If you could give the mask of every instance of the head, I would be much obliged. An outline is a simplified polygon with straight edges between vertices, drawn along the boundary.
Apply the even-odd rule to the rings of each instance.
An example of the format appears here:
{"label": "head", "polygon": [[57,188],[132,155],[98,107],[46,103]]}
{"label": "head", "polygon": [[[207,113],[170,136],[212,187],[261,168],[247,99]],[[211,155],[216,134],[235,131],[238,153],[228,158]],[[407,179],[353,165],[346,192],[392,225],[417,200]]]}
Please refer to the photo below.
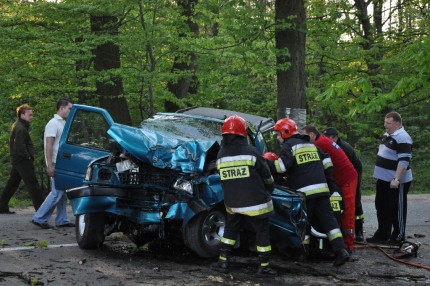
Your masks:
{"label": "head", "polygon": [[18,118],[28,122],[31,122],[33,118],[33,113],[32,106],[31,108],[28,104],[24,104],[16,108],[17,118],[18,116]]}
{"label": "head", "polygon": [[402,119],[399,113],[395,112],[390,112],[385,115],[384,123],[384,127],[387,133],[390,134],[394,133],[396,131],[401,128],[402,128]]}
{"label": "head", "polygon": [[241,117],[237,115],[233,115],[225,119],[224,123],[222,127],[222,135],[232,134],[235,135],[239,135],[245,137],[247,136],[246,121]]}
{"label": "head", "polygon": [[338,130],[337,132],[336,128],[332,127],[328,127],[324,132],[323,134],[331,139],[335,142],[339,139],[338,134]]}
{"label": "head", "polygon": [[310,137],[310,142],[314,143],[316,140],[319,134],[320,134],[318,130],[315,126],[311,125],[306,125],[306,126],[302,128],[302,131],[307,135]]}
{"label": "head", "polygon": [[275,134],[278,141],[278,142],[282,143],[287,139],[292,136],[298,133],[297,129],[297,125],[295,121],[289,118],[284,118],[277,121],[274,127],[274,134]]}
{"label": "head", "polygon": [[63,119],[67,119],[68,116],[73,105],[73,101],[71,99],[65,98],[60,98],[57,102],[57,106],[56,104],[57,110],[57,114],[63,118]]}

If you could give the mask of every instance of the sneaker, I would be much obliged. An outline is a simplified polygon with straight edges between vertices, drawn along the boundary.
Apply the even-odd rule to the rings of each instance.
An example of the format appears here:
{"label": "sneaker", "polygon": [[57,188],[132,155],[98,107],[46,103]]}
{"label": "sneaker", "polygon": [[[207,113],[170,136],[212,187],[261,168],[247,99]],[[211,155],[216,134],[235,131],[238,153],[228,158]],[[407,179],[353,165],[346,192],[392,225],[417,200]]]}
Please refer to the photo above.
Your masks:
{"label": "sneaker", "polygon": [[261,277],[276,276],[278,275],[277,271],[268,266],[264,267],[259,266],[258,272],[257,273],[257,277]]}
{"label": "sneaker", "polygon": [[48,224],[49,223],[40,223],[33,220],[30,222],[37,226],[43,229],[50,229],[54,228],[53,226]]}
{"label": "sneaker", "polygon": [[218,262],[211,264],[210,268],[213,270],[217,271],[217,272],[225,274],[229,272],[229,265],[227,261],[218,261]]}
{"label": "sneaker", "polygon": [[385,242],[388,244],[394,246],[400,246],[402,245],[404,241],[402,240],[397,240],[389,239],[389,240]]}
{"label": "sneaker", "polygon": [[384,239],[378,236],[374,235],[375,236],[366,239],[366,242],[371,243],[386,243],[390,240],[388,238]]}
{"label": "sneaker", "polygon": [[75,227],[75,224],[70,222],[65,224],[60,225],[56,225],[57,228],[68,227]]}
{"label": "sneaker", "polygon": [[334,262],[333,263],[334,266],[340,266],[344,264],[350,260],[350,256],[347,250],[346,249],[342,249],[336,252],[336,257]]}

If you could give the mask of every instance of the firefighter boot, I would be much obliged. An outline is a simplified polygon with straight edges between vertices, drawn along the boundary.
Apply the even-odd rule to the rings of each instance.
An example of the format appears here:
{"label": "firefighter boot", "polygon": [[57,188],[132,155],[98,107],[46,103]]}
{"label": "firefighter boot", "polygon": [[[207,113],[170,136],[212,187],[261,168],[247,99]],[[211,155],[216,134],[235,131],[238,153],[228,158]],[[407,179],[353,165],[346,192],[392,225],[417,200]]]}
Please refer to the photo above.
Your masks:
{"label": "firefighter boot", "polygon": [[212,264],[210,268],[212,268],[211,269],[224,274],[229,272],[229,261],[230,251],[226,250],[221,250],[220,253],[219,258],[217,262]]}
{"label": "firefighter boot", "polygon": [[260,263],[257,274],[257,277],[262,277],[275,276],[278,274],[276,270],[272,269],[269,265],[269,253],[260,253],[259,256],[259,261]]}
{"label": "firefighter boot", "polygon": [[340,266],[344,264],[346,262],[350,260],[350,256],[347,250],[346,249],[342,249],[337,251],[336,252],[336,257],[334,262],[333,263],[334,266]]}
{"label": "firefighter boot", "polygon": [[363,225],[363,219],[357,219],[359,220],[355,220],[355,241],[360,242],[364,242]]}

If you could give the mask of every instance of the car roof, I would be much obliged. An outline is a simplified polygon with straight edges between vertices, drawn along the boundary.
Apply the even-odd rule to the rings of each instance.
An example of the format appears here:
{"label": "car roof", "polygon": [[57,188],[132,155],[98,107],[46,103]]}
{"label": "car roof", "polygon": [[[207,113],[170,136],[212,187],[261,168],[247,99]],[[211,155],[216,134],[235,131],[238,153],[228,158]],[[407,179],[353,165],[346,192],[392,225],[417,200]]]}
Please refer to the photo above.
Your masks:
{"label": "car roof", "polygon": [[239,112],[228,110],[214,108],[200,107],[189,107],[191,108],[182,109],[175,112],[180,113],[191,115],[201,116],[219,119],[223,120],[232,115],[237,115],[243,118],[252,125],[256,129],[261,125],[260,132],[265,132],[268,130],[272,129],[275,124],[274,120],[272,118],[255,115]]}

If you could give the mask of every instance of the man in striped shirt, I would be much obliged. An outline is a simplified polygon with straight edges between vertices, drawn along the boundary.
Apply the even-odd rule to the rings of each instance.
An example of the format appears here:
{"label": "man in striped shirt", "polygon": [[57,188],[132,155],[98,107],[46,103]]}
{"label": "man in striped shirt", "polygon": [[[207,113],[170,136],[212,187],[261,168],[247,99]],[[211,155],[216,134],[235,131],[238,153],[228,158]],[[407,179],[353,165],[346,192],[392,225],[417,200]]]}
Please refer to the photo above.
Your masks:
{"label": "man in striped shirt", "polygon": [[389,242],[395,244],[401,244],[405,239],[405,232],[407,208],[407,196],[412,180],[412,172],[410,165],[412,154],[412,147],[413,141],[402,125],[402,119],[399,113],[395,112],[391,112],[385,115],[384,126],[386,132],[383,137],[378,152],[373,176],[376,181],[376,190],[375,205],[377,213],[378,224],[378,228],[373,237],[369,238],[367,242]]}

